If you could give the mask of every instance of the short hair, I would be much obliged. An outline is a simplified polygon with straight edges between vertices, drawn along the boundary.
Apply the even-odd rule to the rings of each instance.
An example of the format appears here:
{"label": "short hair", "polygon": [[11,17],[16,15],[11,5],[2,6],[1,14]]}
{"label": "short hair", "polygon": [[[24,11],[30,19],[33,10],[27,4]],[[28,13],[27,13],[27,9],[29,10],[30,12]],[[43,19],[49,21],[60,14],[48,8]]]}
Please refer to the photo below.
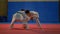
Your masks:
{"label": "short hair", "polygon": [[25,11],[26,15],[27,14],[31,12],[28,10]]}
{"label": "short hair", "polygon": [[23,9],[21,9],[21,11],[26,11]]}

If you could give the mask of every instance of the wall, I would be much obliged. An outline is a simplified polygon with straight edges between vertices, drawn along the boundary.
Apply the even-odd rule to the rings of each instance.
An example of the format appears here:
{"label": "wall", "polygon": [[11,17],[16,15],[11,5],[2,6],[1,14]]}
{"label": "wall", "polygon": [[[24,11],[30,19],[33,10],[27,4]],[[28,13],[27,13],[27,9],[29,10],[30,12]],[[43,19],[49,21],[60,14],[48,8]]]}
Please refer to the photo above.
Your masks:
{"label": "wall", "polygon": [[[58,18],[59,20],[58,15],[59,17],[58,12],[58,2],[57,1],[53,1],[53,2],[50,1],[46,2],[48,1],[44,2],[40,1],[42,2],[39,1],[39,2],[34,1],[36,2],[31,2],[25,1],[27,2],[8,2],[8,22],[11,22],[12,16],[13,14],[23,8],[23,9],[34,10],[38,12],[39,12],[40,18],[39,18],[42,24],[43,23],[59,23],[58,20],[59,22]],[[33,21],[29,22],[32,23],[32,22]]]}

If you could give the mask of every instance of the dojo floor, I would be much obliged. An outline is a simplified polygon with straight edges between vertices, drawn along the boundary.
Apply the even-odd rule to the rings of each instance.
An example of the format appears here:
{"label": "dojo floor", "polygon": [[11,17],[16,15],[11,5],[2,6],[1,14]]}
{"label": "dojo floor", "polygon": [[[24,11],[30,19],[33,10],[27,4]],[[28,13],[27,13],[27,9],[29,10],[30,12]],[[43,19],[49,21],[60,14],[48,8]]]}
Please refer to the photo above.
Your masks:
{"label": "dojo floor", "polygon": [[[26,30],[24,29],[22,24],[14,24],[14,26],[13,29],[9,29],[9,26],[10,24],[0,24],[0,34],[60,34],[60,24],[41,24],[42,27],[42,29],[39,29],[38,26],[36,24],[29,24],[30,29]],[[43,29],[43,30],[42,30]]]}

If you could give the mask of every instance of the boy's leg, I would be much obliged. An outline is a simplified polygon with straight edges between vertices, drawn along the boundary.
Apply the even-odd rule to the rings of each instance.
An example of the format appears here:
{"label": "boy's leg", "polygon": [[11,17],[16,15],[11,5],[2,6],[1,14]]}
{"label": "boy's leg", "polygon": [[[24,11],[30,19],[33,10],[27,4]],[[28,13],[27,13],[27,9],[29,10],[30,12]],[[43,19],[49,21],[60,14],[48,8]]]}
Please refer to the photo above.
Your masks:
{"label": "boy's leg", "polygon": [[23,23],[24,27],[24,29],[29,29],[28,23],[26,21],[24,25]]}
{"label": "boy's leg", "polygon": [[24,29],[29,29],[28,22],[29,21],[25,19],[24,21],[23,19],[23,23]]}
{"label": "boy's leg", "polygon": [[41,24],[39,20],[39,15],[37,14],[33,16],[33,20],[34,18],[36,20],[36,24],[37,24],[39,28],[42,28]]}
{"label": "boy's leg", "polygon": [[36,18],[36,22],[39,28],[42,28],[41,24],[38,18]]}
{"label": "boy's leg", "polygon": [[44,29],[43,29],[41,24],[38,18],[37,17],[36,22],[39,28],[43,30],[44,32]]}
{"label": "boy's leg", "polygon": [[10,25],[10,28],[14,28],[13,27],[15,21],[15,17],[13,17]]}

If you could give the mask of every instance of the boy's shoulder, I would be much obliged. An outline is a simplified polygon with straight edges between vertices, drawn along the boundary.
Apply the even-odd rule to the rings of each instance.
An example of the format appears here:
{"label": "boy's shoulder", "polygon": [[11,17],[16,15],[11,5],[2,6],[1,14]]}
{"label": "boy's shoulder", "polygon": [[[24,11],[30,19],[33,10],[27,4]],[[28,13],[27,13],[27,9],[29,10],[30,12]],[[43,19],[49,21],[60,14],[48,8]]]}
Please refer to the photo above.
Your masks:
{"label": "boy's shoulder", "polygon": [[34,13],[35,14],[39,12],[35,11],[30,11],[30,13]]}

